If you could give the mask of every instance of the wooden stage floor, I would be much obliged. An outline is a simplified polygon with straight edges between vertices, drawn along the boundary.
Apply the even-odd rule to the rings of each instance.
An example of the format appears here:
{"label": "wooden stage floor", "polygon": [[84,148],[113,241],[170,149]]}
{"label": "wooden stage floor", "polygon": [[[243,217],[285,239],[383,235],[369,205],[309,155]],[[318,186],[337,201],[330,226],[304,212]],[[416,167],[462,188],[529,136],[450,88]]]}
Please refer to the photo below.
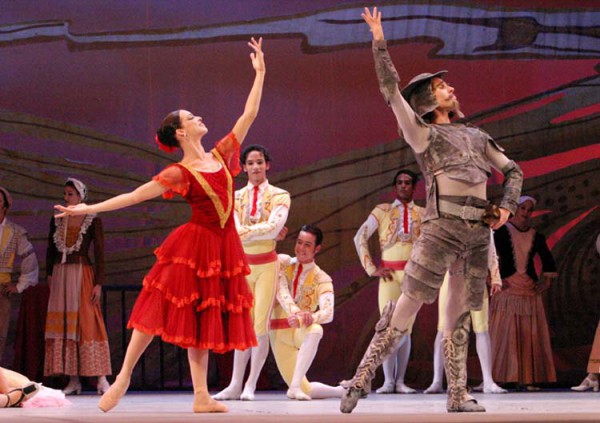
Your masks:
{"label": "wooden stage floor", "polygon": [[120,422],[137,423],[170,422],[242,422],[246,423],[305,422],[321,423],[332,422],[491,422],[600,422],[600,393],[549,390],[533,393],[510,393],[501,395],[475,394],[477,400],[487,408],[487,413],[447,413],[445,409],[445,395],[381,395],[373,394],[360,402],[352,414],[347,415],[339,413],[339,399],[332,399],[304,402],[287,400],[283,392],[258,392],[255,402],[228,401],[229,414],[192,414],[191,407],[193,397],[191,392],[130,392],[110,413],[103,413],[97,408],[98,396],[89,394],[69,397],[73,405],[61,408],[21,408],[0,410],[0,421],[29,423],[44,422]]}

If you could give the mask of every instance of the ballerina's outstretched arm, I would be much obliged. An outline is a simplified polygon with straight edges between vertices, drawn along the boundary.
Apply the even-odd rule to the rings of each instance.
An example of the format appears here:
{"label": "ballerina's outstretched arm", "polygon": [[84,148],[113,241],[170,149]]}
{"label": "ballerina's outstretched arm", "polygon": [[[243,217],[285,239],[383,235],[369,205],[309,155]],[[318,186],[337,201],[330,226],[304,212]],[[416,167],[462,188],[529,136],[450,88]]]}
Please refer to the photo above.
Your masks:
{"label": "ballerina's outstretched arm", "polygon": [[62,213],[55,216],[58,217],[63,217],[67,215],[80,215],[103,212],[121,209],[159,196],[165,192],[168,188],[155,181],[150,181],[128,193],[122,194],[96,204],[88,205],[83,203],[73,206],[65,207],[61,205],[55,205],[54,208]]}
{"label": "ballerina's outstretched arm", "polygon": [[265,69],[264,54],[262,50],[262,37],[257,41],[252,37],[248,44],[254,51],[250,55],[252,65],[256,72],[255,79],[244,108],[243,114],[239,117],[232,131],[241,145],[245,138],[250,127],[254,121],[258,113],[261,100],[265,74]]}

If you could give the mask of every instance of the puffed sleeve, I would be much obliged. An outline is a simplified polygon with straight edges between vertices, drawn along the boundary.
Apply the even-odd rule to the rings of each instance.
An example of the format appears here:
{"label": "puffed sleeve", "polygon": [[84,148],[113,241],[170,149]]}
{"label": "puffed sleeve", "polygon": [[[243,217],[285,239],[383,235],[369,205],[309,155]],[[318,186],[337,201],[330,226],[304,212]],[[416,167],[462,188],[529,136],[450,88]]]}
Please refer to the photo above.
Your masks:
{"label": "puffed sleeve", "polygon": [[228,168],[233,177],[241,173],[240,158],[240,145],[234,133],[231,132],[218,142],[213,150],[213,154],[218,155],[223,161]]}
{"label": "puffed sleeve", "polygon": [[174,164],[167,167],[152,179],[169,189],[162,194],[163,198],[170,199],[176,194],[182,195],[182,197],[186,195],[189,189],[190,184],[186,174],[181,166]]}

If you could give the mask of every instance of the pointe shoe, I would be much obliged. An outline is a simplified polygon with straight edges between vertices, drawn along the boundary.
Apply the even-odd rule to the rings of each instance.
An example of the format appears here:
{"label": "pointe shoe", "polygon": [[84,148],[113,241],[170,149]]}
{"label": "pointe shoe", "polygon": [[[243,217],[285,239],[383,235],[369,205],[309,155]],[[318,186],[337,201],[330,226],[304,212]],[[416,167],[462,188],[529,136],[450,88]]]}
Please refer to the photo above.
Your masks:
{"label": "pointe shoe", "polygon": [[67,396],[72,395],[80,395],[82,390],[82,386],[80,381],[76,382],[69,382],[67,386],[62,390],[62,393]]}
{"label": "pointe shoe", "polygon": [[[10,390],[6,395],[7,401],[5,408],[14,407],[18,407],[24,402],[28,400],[37,394],[40,390],[40,386],[36,383],[30,383],[22,387]],[[15,402],[11,401],[11,394],[16,392],[20,393],[19,397]]]}
{"label": "pointe shoe", "polygon": [[109,389],[110,385],[105,377],[103,378],[98,378],[97,387],[97,393],[98,395],[102,395],[106,393]]}
{"label": "pointe shoe", "polygon": [[592,380],[589,375],[581,382],[581,384],[577,386],[571,387],[571,390],[580,392],[584,392],[591,389],[594,391],[592,392],[598,392],[600,389],[599,381],[597,380]]}
{"label": "pointe shoe", "polygon": [[129,380],[124,384],[120,384],[118,377],[107,391],[102,396],[99,402],[98,407],[104,412],[108,412],[118,404],[120,400],[126,393],[129,385]]}

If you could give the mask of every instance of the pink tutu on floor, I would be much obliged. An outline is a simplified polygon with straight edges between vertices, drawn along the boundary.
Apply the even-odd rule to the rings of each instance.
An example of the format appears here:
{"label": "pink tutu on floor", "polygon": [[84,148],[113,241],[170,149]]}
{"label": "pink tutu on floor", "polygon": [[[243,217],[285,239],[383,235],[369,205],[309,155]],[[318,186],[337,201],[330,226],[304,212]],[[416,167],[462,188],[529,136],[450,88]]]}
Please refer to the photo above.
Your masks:
{"label": "pink tutu on floor", "polygon": [[39,392],[32,398],[27,401],[23,402],[21,406],[24,408],[35,408],[56,407],[60,407],[71,406],[72,404],[65,396],[62,391],[42,386]]}

